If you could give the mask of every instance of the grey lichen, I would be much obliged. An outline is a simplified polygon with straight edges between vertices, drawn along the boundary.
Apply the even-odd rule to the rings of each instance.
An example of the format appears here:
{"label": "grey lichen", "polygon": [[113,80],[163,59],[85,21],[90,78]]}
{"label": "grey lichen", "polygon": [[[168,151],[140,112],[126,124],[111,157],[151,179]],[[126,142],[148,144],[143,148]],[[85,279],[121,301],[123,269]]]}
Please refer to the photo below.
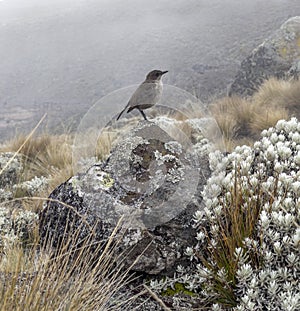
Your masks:
{"label": "grey lichen", "polygon": [[182,145],[179,142],[175,141],[169,141],[171,142],[166,142],[165,145],[166,150],[170,151],[173,155],[174,154],[180,155],[183,151]]}

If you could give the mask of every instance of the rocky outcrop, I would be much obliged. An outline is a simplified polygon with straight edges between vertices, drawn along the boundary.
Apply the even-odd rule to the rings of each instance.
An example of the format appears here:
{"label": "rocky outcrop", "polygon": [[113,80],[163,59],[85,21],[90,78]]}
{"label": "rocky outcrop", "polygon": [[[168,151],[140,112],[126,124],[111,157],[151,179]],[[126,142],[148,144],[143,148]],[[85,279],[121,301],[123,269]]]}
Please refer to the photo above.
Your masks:
{"label": "rocky outcrop", "polygon": [[300,59],[300,16],[299,16],[288,19],[278,30],[255,49],[252,52],[242,63],[241,67],[229,89],[229,96],[236,94],[244,97],[251,96],[259,87],[263,81],[271,77],[284,78],[290,77],[297,78],[299,77]]}
{"label": "rocky outcrop", "polygon": [[92,231],[95,242],[106,241],[113,231],[119,219],[123,217],[121,233],[123,239],[118,249],[125,250],[127,255],[122,260],[126,267],[130,267],[138,257],[138,262],[133,266],[132,270],[154,275],[161,274],[172,274],[178,264],[184,265],[188,263],[188,259],[184,256],[185,248],[195,244],[195,231],[192,225],[194,212],[201,207],[202,198],[200,194],[202,188],[210,174],[207,152],[209,146],[206,140],[200,138],[194,145],[187,138],[179,142],[174,140],[168,133],[152,122],[141,121],[135,129],[121,138],[105,163],[97,163],[90,167],[86,173],[76,175],[54,190],[40,215],[40,234],[43,242],[47,243],[51,240],[52,245],[57,248],[64,239],[77,237],[78,241],[85,241]]}

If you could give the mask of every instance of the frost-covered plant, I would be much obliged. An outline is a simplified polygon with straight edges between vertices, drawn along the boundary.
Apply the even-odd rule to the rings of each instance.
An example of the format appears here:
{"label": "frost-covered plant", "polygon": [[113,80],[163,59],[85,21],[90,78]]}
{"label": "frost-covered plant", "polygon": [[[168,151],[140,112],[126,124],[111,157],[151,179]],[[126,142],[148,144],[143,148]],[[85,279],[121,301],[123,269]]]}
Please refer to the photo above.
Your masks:
{"label": "frost-covered plant", "polygon": [[204,297],[214,303],[214,310],[219,310],[231,308],[235,310],[300,310],[300,198],[300,123],[293,117],[290,121],[279,121],[275,127],[262,132],[262,139],[254,145],[253,149],[247,146],[237,147],[234,152],[223,158],[220,153],[211,154],[210,164],[213,171],[212,175],[203,191],[205,209],[197,212],[194,217],[195,225],[198,231],[197,237],[198,243],[194,249],[188,249],[186,253],[193,261],[198,260],[197,271],[193,277],[201,284]]}
{"label": "frost-covered plant", "polygon": [[22,182],[22,183],[14,185],[13,188],[16,192],[19,192],[25,195],[32,196],[36,195],[47,189],[47,187],[49,183],[49,179],[43,176],[38,177],[36,176],[30,180]]}
{"label": "frost-covered plant", "polygon": [[20,154],[15,154],[11,152],[7,152],[5,153],[0,153],[0,202],[12,200],[13,198],[27,196],[34,196],[46,190],[49,185],[50,178],[47,178],[43,176],[35,176],[32,178],[28,175],[29,165],[26,161],[26,157]]}
{"label": "frost-covered plant", "polygon": [[30,242],[30,238],[33,237],[33,232],[38,219],[38,215],[34,212],[22,210],[13,213],[8,209],[0,206],[0,250],[4,250],[8,247],[12,246],[15,243],[26,243]]}
{"label": "frost-covered plant", "polygon": [[8,152],[4,153],[0,153],[0,202],[6,201],[12,199],[13,197],[12,187],[19,181],[21,173],[22,173],[23,169],[22,156],[13,154],[12,152]]}
{"label": "frost-covered plant", "polygon": [[11,186],[15,184],[19,179],[20,175],[23,170],[22,156],[20,155],[16,155],[12,152],[8,152],[4,153],[0,153],[0,186],[2,189],[8,186]]}
{"label": "frost-covered plant", "polygon": [[12,192],[8,190],[0,189],[0,202],[5,201],[11,200],[13,198],[13,194]]}

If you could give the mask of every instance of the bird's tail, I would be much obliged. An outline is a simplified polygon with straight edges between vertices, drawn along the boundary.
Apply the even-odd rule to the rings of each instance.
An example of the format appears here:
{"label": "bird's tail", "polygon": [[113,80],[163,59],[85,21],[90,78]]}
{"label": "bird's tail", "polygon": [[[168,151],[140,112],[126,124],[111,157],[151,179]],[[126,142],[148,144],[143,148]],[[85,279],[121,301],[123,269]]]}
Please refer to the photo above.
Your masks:
{"label": "bird's tail", "polygon": [[[116,120],[120,120],[119,119],[123,113],[124,113],[126,109],[128,109],[129,106],[129,102],[128,102],[124,109],[121,111]],[[130,110],[126,111],[129,112],[129,111]]]}
{"label": "bird's tail", "polygon": [[128,111],[127,109],[127,113],[128,113],[137,107],[129,107]]}
{"label": "bird's tail", "polygon": [[126,109],[128,107],[126,106],[120,113],[117,118],[116,120],[120,120],[119,119]]}

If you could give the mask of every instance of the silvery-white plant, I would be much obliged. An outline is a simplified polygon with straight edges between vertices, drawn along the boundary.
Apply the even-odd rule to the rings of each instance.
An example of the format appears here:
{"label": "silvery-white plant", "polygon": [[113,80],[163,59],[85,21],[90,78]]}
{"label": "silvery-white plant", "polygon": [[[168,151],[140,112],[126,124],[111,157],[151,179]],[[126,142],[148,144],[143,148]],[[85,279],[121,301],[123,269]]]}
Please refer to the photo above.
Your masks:
{"label": "silvery-white plant", "polygon": [[[202,294],[209,299],[216,297],[215,302],[221,295],[215,283],[219,282],[226,289],[232,288],[236,305],[232,310],[244,311],[249,310],[280,310],[293,311],[300,310],[300,175],[300,124],[295,117],[288,121],[279,121],[275,127],[262,132],[262,139],[255,143],[253,148],[245,146],[237,147],[232,153],[223,158],[219,151],[210,155],[210,164],[213,172],[203,192],[205,209],[197,212],[194,216],[195,227],[198,231],[197,238],[198,242],[196,247],[187,249],[186,254],[194,261],[198,262],[196,272],[187,280],[188,284],[194,284],[196,280],[202,288]],[[238,191],[241,198],[242,205],[238,207],[246,213],[257,213],[254,218],[255,222],[253,230],[249,236],[245,235],[240,244],[234,250],[234,259],[236,266],[234,278],[230,280],[228,268],[222,266],[210,255],[212,250],[222,252],[219,247],[220,232],[226,220],[226,213],[225,206],[229,206],[233,199],[234,191]],[[226,308],[220,304],[215,303],[211,310],[225,310]],[[203,254],[210,268],[205,265],[197,254]],[[253,206],[257,208],[249,211]]]}
{"label": "silvery-white plant", "polygon": [[12,212],[10,209],[4,207],[0,207],[0,251],[4,251],[8,248],[12,246],[16,243],[23,243],[30,242],[29,239],[37,223],[38,219],[38,215],[33,212],[24,210],[20,210]]}
{"label": "silvery-white plant", "polygon": [[49,184],[49,178],[42,176],[38,177],[36,176],[30,180],[25,181],[21,183],[17,184],[14,185],[13,188],[14,191],[20,190],[27,194],[29,196],[33,196],[37,195],[47,188],[47,187]]}

